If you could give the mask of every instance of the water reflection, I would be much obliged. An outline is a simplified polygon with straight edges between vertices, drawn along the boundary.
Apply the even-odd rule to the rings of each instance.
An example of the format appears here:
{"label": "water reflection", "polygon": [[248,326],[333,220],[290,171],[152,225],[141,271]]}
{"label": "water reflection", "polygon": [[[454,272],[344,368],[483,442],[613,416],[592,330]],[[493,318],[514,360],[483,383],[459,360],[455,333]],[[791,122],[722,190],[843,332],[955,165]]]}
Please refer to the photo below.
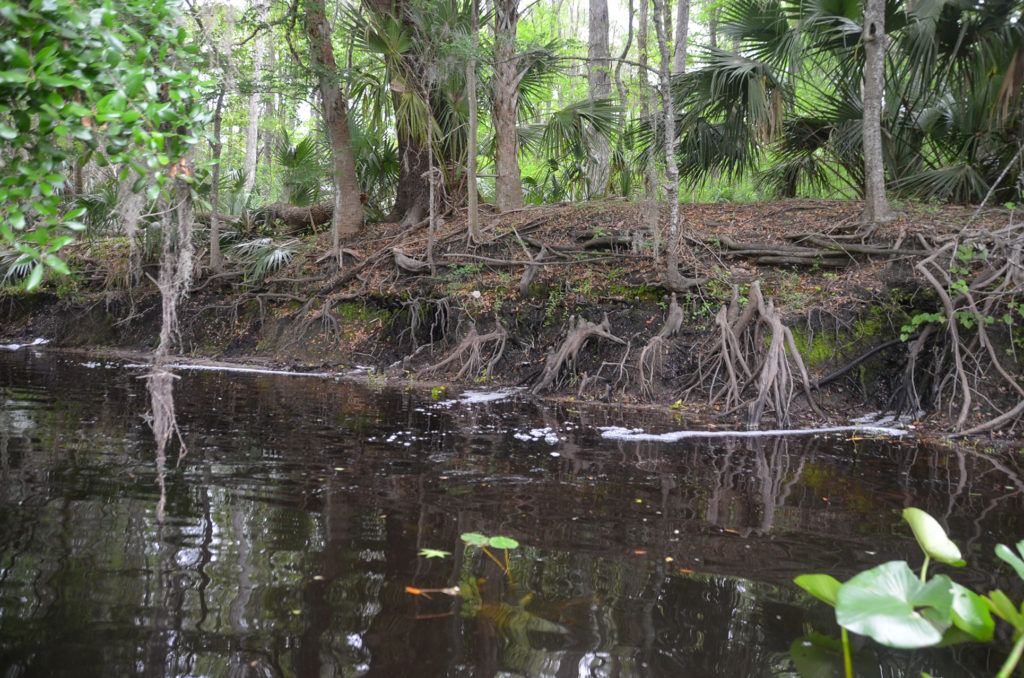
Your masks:
{"label": "water reflection", "polygon": [[[677,425],[652,414],[577,406],[548,408],[523,397],[475,403],[432,400],[410,392],[371,390],[332,380],[182,371],[177,387],[178,421],[190,456],[166,473],[166,519],[158,521],[159,494],[151,434],[140,415],[148,406],[140,369],[22,351],[0,356],[0,667],[5,676],[94,674],[164,676],[416,675],[421,676],[678,676],[795,675],[789,646],[810,631],[834,632],[829,611],[811,603],[789,582],[799,573],[825,570],[841,578],[891,558],[919,558],[897,515],[904,506],[917,505],[940,517],[971,556],[957,580],[981,588],[1013,585],[991,573],[993,543],[1023,538],[1021,474],[1014,461],[899,442],[826,438],[689,441],[672,444],[601,439],[598,426],[623,425],[661,430]],[[880,675],[979,675],[996,664],[979,652],[917,653],[910,659],[877,650]],[[509,578],[477,550],[464,551],[458,535],[472,530],[519,539]],[[475,585],[476,596],[411,595],[406,587],[428,589]],[[451,551],[446,560],[418,557],[421,547]]]}

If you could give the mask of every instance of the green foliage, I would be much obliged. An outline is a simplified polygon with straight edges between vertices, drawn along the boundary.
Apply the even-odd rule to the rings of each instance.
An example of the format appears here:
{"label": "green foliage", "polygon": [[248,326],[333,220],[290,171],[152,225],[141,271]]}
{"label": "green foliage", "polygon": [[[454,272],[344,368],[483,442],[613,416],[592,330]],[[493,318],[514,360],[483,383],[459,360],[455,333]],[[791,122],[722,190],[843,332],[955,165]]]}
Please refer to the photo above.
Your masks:
{"label": "green foliage", "polygon": [[133,189],[156,199],[172,176],[188,173],[178,162],[197,141],[196,132],[205,119],[196,85],[197,73],[193,68],[198,49],[186,44],[187,35],[177,19],[177,5],[167,0],[129,0],[117,3],[107,0],[49,0],[26,4],[0,3],[0,12],[3,40],[0,44],[0,136],[15,153],[6,154],[0,169],[0,238],[35,263],[26,283],[29,289],[41,282],[44,266],[63,274],[68,268],[55,253],[74,239],[68,233],[82,230],[86,206],[63,206],[62,195],[67,189],[66,171],[90,158],[102,164],[123,165],[122,178],[132,170],[140,177]]}
{"label": "green foliage", "polygon": [[298,206],[309,206],[320,201],[323,188],[323,179],[327,173],[327,150],[319,144],[315,135],[308,135],[293,144],[285,131],[275,148],[275,158],[278,164],[283,170],[282,187],[284,191],[282,201]]}
{"label": "green foliage", "polygon": [[[846,676],[853,677],[847,630],[868,636],[881,644],[897,648],[910,649],[965,642],[992,642],[995,628],[994,615],[1008,622],[1014,629],[1014,647],[997,676],[1003,678],[1011,674],[1024,653],[1024,609],[1015,606],[1000,589],[982,596],[954,582],[946,574],[927,578],[927,569],[930,558],[957,567],[965,565],[959,549],[933,517],[918,508],[907,508],[902,512],[926,558],[919,575],[915,575],[905,561],[891,561],[860,573],[842,584],[826,574],[802,575],[794,580],[798,586],[835,608],[836,620],[843,630],[842,643]],[[1024,540],[1016,545],[1020,556],[1005,545],[996,546],[996,555],[1011,566],[1024,581],[1024,545]]]}
{"label": "green foliage", "polygon": [[425,548],[421,548],[419,552],[420,556],[430,559],[435,558],[444,558],[452,554],[451,552],[435,549]]}
{"label": "green foliage", "polygon": [[[489,537],[480,533],[472,532],[460,534],[460,539],[470,547],[474,547],[479,548],[493,561],[500,567],[501,567],[506,575],[510,575],[509,551],[518,548],[519,544],[516,540],[502,536]],[[495,557],[490,548],[502,549],[504,552],[504,562]]]}
{"label": "green foliage", "polygon": [[299,240],[291,240],[279,243],[271,238],[267,237],[239,243],[227,249],[225,253],[237,259],[246,268],[245,279],[251,282],[261,282],[270,274],[286,266],[301,249],[301,244]]}

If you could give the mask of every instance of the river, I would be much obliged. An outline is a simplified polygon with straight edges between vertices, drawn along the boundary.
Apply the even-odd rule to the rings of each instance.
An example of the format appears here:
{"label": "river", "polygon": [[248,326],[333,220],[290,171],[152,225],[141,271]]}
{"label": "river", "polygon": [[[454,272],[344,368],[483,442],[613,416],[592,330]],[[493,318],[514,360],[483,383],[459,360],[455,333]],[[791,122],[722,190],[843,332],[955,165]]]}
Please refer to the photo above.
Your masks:
{"label": "river", "polygon": [[[628,408],[540,401],[521,392],[403,390],[327,376],[177,369],[176,408],[187,456],[170,455],[162,520],[143,366],[25,347],[0,354],[0,677],[33,676],[796,676],[808,666],[813,634],[838,635],[832,611],[792,585],[797,574],[823,571],[842,579],[886,560],[905,559],[916,569],[922,558],[899,512],[914,505],[938,516],[970,561],[954,578],[979,590],[1014,586],[993,555],[994,544],[1024,539],[1024,497],[1019,460],[860,432],[797,437],[649,439],[614,438],[615,426],[647,435],[687,429],[683,417]],[[861,654],[871,676],[991,676],[1005,655],[979,647],[900,653],[869,644]],[[466,546],[465,533],[515,539],[513,550]]]}

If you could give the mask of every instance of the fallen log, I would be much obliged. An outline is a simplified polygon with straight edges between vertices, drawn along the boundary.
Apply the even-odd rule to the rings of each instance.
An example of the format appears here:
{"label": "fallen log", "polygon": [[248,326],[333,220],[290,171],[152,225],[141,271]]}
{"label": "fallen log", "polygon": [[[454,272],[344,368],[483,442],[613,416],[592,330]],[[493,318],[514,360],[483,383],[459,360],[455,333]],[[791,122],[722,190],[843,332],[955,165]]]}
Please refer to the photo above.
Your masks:
{"label": "fallen log", "polygon": [[302,207],[280,202],[275,202],[264,206],[258,211],[265,223],[276,221],[282,222],[287,229],[289,234],[307,230],[315,231],[317,227],[330,223],[333,213],[333,202],[328,202]]}

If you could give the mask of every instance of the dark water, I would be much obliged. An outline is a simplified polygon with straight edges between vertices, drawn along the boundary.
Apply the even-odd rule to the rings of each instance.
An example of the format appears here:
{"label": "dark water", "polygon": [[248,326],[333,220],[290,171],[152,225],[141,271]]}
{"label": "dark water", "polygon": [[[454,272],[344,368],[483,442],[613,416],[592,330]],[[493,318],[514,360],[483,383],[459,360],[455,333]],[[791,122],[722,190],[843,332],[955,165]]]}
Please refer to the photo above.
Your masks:
{"label": "dark water", "polygon": [[[955,578],[979,589],[1014,584],[994,574],[993,544],[1024,538],[1022,483],[1015,462],[905,442],[835,437],[642,443],[603,439],[598,426],[624,425],[662,432],[683,425],[651,414],[576,406],[549,407],[522,396],[482,403],[431,401],[429,394],[375,389],[329,379],[182,370],[176,387],[179,421],[190,453],[166,475],[166,517],[160,523],[152,436],[142,416],[149,407],[140,368],[25,349],[0,353],[0,676],[746,676],[797,675],[790,650],[795,640],[811,632],[837,634],[829,608],[808,599],[790,581],[800,573],[826,571],[841,579],[888,559],[921,560],[898,512],[907,505],[923,507],[944,521],[970,562]],[[897,653],[873,646],[870,676],[992,675],[1003,656],[980,649]],[[471,531],[517,538],[508,577],[478,549],[464,550],[458,535]],[[461,596],[409,593],[460,584]],[[421,547],[453,552],[444,560],[418,557]]]}

